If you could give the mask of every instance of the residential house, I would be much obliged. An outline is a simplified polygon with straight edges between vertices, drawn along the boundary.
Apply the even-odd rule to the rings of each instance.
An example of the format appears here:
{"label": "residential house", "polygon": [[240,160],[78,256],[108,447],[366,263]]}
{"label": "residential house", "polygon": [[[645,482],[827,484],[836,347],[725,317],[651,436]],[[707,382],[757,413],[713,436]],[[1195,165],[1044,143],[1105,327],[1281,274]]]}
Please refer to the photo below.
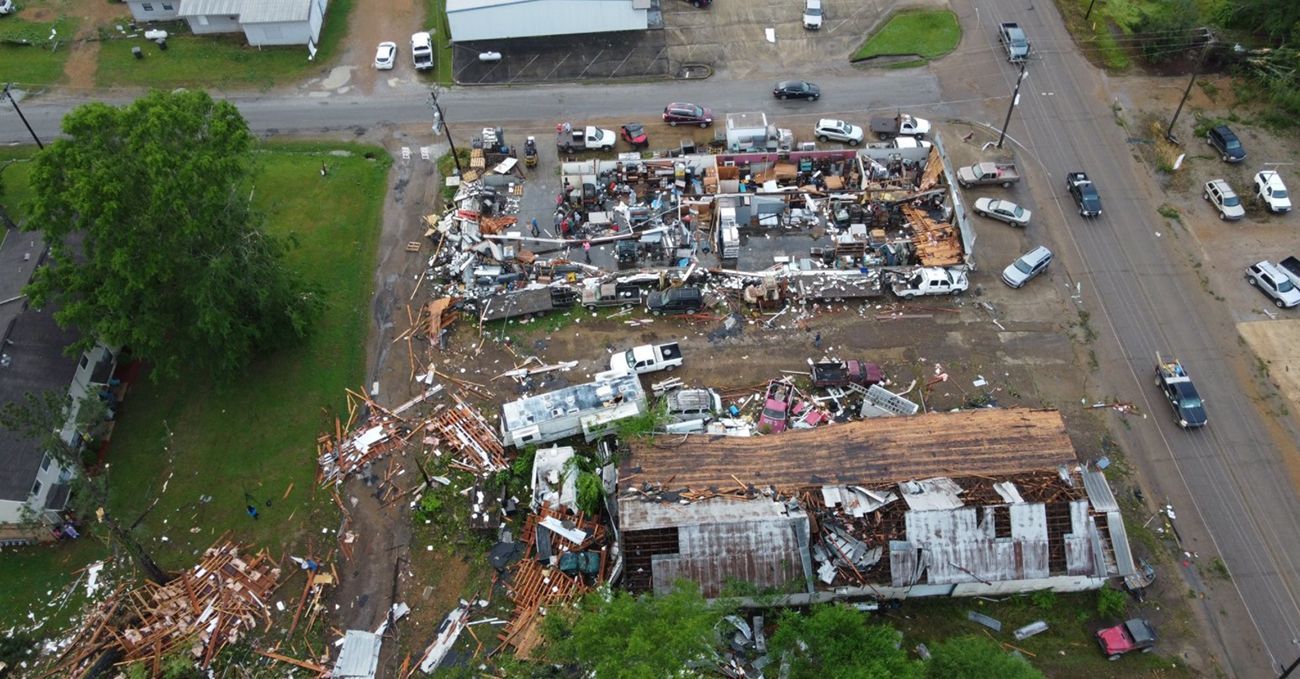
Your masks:
{"label": "residential house", "polygon": [[314,55],[329,0],[176,0],[144,2],[140,0],[128,0],[128,4],[136,21],[150,21],[183,19],[194,34],[243,33],[251,46],[307,45]]}
{"label": "residential house", "polygon": [[871,419],[772,436],[742,438],[695,435],[630,443],[631,453],[622,468],[618,506],[625,558],[625,584],[633,591],[666,592],[679,577],[697,581],[706,596],[717,596],[731,579],[792,593],[792,604],[846,597],[890,598],[991,595],[1039,590],[1074,591],[1099,588],[1110,578],[1131,575],[1135,570],[1119,508],[1102,474],[1080,465],[1057,410],[983,409],[969,411]]}
{"label": "residential house", "polygon": [[176,20],[178,16],[178,10],[181,0],[125,0],[134,19],[139,22]]}

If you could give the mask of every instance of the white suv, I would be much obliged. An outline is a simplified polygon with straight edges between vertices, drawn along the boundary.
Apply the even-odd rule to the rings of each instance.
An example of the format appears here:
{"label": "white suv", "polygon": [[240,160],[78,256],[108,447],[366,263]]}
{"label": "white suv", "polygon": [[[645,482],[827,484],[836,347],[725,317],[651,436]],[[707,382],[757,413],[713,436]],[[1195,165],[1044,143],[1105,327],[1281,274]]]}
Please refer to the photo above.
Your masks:
{"label": "white suv", "polygon": [[1222,179],[1213,179],[1206,183],[1203,190],[1203,198],[1210,202],[1218,212],[1221,220],[1237,220],[1245,217],[1245,210],[1240,200],[1227,182]]}
{"label": "white suv", "polygon": [[822,0],[805,0],[805,8],[803,12],[803,27],[810,30],[818,30],[822,27],[824,16],[822,5]]}
{"label": "white suv", "polygon": [[822,142],[833,141],[844,142],[851,146],[856,146],[861,143],[864,137],[864,132],[863,128],[842,120],[832,119],[820,119],[814,129],[814,133],[817,139]]}
{"label": "white suv", "polygon": [[1279,174],[1271,169],[1258,172],[1255,176],[1256,195],[1265,202],[1270,212],[1281,213],[1289,212],[1292,207],[1288,192]]}
{"label": "white suv", "polygon": [[1245,276],[1248,282],[1269,297],[1278,308],[1290,308],[1300,305],[1300,292],[1285,273],[1272,263],[1266,260],[1257,263],[1247,268]]}

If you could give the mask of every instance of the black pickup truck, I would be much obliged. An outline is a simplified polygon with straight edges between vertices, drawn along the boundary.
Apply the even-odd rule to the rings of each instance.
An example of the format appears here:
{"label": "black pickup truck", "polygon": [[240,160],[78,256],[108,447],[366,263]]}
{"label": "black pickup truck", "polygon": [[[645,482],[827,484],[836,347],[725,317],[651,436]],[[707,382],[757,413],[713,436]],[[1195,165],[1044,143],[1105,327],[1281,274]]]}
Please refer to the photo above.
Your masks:
{"label": "black pickup truck", "polygon": [[1079,208],[1080,215],[1086,217],[1098,217],[1102,212],[1101,200],[1098,191],[1085,172],[1069,172],[1067,176],[1067,189],[1075,201]]}
{"label": "black pickup truck", "polygon": [[1156,385],[1161,388],[1178,418],[1178,425],[1185,429],[1205,426],[1208,422],[1204,404],[1189,375],[1177,358],[1166,359],[1157,354]]}

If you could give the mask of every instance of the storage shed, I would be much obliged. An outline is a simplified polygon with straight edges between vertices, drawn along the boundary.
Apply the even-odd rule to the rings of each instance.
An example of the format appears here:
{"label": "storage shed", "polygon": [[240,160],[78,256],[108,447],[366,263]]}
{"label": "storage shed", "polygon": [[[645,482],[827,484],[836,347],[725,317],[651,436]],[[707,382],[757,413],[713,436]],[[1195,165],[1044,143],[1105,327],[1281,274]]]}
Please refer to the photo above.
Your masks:
{"label": "storage shed", "polygon": [[328,0],[180,0],[178,16],[184,19],[195,34],[244,32],[250,46],[307,45],[313,53],[320,34]]}

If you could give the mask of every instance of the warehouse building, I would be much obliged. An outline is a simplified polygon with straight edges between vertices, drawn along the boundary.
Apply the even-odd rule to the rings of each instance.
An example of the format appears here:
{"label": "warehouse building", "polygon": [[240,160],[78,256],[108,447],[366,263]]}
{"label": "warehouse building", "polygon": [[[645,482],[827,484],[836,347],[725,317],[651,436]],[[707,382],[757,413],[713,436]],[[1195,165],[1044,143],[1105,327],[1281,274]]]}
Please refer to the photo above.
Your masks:
{"label": "warehouse building", "polygon": [[647,30],[651,25],[651,4],[649,0],[448,0],[446,10],[453,42],[512,39],[551,36]]}

